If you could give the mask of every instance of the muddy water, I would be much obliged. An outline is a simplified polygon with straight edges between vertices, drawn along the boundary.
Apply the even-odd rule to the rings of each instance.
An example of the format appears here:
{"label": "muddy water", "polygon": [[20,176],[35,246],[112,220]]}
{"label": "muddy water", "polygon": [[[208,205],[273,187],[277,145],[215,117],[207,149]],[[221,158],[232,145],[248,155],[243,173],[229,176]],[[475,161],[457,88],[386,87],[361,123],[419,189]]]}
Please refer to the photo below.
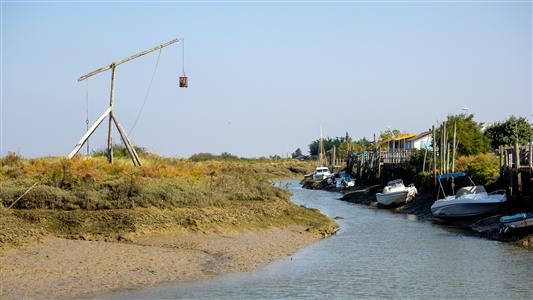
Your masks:
{"label": "muddy water", "polygon": [[329,192],[300,189],[297,181],[287,181],[288,187],[292,192],[294,202],[319,209],[331,217],[340,216],[344,218],[337,221],[342,228],[337,235],[309,246],[293,256],[282,259],[252,272],[231,274],[208,280],[191,283],[169,285],[144,290],[123,292],[110,295],[111,298],[162,299],[348,299],[360,298],[477,299],[533,299],[533,252],[508,244],[478,238],[450,231],[423,221],[418,221],[415,217],[396,214],[386,211],[336,200],[339,194]]}

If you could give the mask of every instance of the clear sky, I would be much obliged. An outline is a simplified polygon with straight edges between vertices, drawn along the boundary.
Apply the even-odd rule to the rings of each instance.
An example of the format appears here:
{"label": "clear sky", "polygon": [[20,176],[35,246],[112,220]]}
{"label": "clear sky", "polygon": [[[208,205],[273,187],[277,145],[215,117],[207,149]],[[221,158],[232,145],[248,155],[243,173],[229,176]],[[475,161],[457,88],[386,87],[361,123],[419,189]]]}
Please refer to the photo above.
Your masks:
{"label": "clear sky", "polygon": [[[307,145],[318,136],[321,125],[326,136],[342,136],[347,131],[355,138],[371,136],[389,127],[408,132],[419,132],[429,128],[448,114],[460,113],[463,107],[469,107],[478,121],[491,122],[515,115],[530,117],[532,113],[532,2],[441,2],[265,3],[100,3],[38,3],[2,2],[1,8],[1,156],[12,150],[28,157],[67,154],[85,131],[86,83],[75,81],[79,76],[129,55],[177,37],[184,37],[186,42],[186,71],[190,81],[189,89],[180,89],[176,83],[181,71],[181,45],[168,47],[163,50],[148,101],[132,135],[133,143],[167,156],[188,156],[197,152],[219,153],[225,151],[242,156],[258,156],[290,153],[298,147],[307,150]],[[131,127],[144,99],[157,57],[157,52],[116,67],[116,114],[127,130]],[[89,109],[91,123],[106,109],[109,101],[110,71],[89,78]],[[92,150],[105,146],[106,127],[100,127],[90,141]]]}

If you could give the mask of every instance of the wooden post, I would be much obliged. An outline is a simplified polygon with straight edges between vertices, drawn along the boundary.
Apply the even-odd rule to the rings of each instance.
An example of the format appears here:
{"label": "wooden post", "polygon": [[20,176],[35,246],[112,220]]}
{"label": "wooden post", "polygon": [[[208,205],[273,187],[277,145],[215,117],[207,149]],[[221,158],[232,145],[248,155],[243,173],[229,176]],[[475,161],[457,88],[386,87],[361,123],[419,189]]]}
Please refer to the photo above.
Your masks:
{"label": "wooden post", "polygon": [[446,143],[446,173],[449,173],[450,171],[450,143]]}
{"label": "wooden post", "polygon": [[334,144],[333,149],[333,153],[332,163],[333,167],[332,170],[333,172],[336,165],[336,147]]}
{"label": "wooden post", "polygon": [[454,126],[453,141],[453,145],[452,162],[452,167],[451,172],[453,173],[455,170],[455,165],[456,147],[456,122],[454,122]]}
{"label": "wooden post", "polygon": [[426,145],[424,154],[423,165],[422,172],[425,173],[425,169],[427,154],[428,150]]}
{"label": "wooden post", "polygon": [[504,176],[503,175],[503,146],[501,145],[500,144],[498,148],[499,152],[499,161],[500,173],[500,177]]}
{"label": "wooden post", "polygon": [[520,165],[521,164],[520,157],[520,148],[518,142],[516,141],[514,146],[515,166],[515,170],[517,181],[517,193],[520,194],[521,194],[522,190],[522,185]]}
{"label": "wooden post", "polygon": [[433,171],[434,183],[435,187],[437,183],[437,179],[436,163],[436,142],[435,131],[435,127],[436,126],[432,125],[432,141],[433,159]]}
{"label": "wooden post", "polygon": [[438,173],[441,174],[442,174],[442,165],[441,161],[442,153],[442,125],[441,123],[439,127],[440,133],[439,142],[437,158],[438,162]]}
{"label": "wooden post", "polygon": [[533,172],[533,137],[531,137],[529,143],[529,164],[530,172]]}
{"label": "wooden post", "polygon": [[444,136],[443,145],[443,150],[444,154],[443,158],[444,168],[444,173],[448,173],[448,143],[447,128],[447,124],[445,121],[443,124],[443,138]]}
{"label": "wooden post", "polygon": [[520,149],[518,143],[519,142],[515,142],[514,149],[514,164],[516,169],[519,170],[520,166]]}
{"label": "wooden post", "polygon": [[377,153],[377,178],[380,178],[381,176],[381,152],[378,148]]}
{"label": "wooden post", "polygon": [[113,164],[113,156],[112,135],[112,128],[113,122],[112,117],[112,113],[114,105],[114,93],[115,73],[116,67],[114,63],[111,66],[111,84],[110,99],[110,103],[111,113],[109,116],[108,138],[107,143],[108,161]]}

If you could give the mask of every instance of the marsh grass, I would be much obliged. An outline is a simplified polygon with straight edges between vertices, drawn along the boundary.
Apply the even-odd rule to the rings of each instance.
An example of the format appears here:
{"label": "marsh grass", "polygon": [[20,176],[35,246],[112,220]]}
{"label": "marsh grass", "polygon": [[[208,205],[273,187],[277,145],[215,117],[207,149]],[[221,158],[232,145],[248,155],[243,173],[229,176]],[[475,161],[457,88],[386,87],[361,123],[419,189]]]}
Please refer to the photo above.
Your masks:
{"label": "marsh grass", "polygon": [[[313,232],[326,233],[334,229],[334,223],[317,211],[300,207],[291,203],[289,191],[272,185],[272,179],[299,176],[310,167],[309,163],[295,160],[245,159],[234,158],[209,160],[203,159],[192,160],[160,157],[140,150],[143,167],[134,167],[125,155],[117,155],[115,164],[110,165],[101,154],[69,160],[55,157],[34,159],[23,159],[12,153],[0,159],[0,221],[4,230],[0,234],[0,247],[7,245],[17,246],[25,242],[35,240],[46,234],[72,238],[88,239],[119,240],[132,233],[179,229],[209,231],[222,228],[255,228],[293,224],[305,225]],[[39,183],[10,209],[6,209],[35,182]]]}

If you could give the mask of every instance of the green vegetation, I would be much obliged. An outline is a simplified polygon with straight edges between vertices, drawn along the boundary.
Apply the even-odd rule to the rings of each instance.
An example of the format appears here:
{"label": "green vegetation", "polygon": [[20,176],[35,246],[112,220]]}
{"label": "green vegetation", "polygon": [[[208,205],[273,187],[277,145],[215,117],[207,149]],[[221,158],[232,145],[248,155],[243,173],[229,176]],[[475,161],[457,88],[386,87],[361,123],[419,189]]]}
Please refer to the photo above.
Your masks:
{"label": "green vegetation", "polygon": [[491,145],[493,149],[497,149],[501,145],[513,145],[516,143],[522,144],[526,144],[533,139],[533,126],[529,124],[527,120],[523,117],[518,117],[512,116],[503,122],[497,122],[487,128],[485,132],[485,136],[490,140]]}
{"label": "green vegetation", "polygon": [[[345,137],[338,137],[330,138],[332,137],[327,137],[323,139],[324,144],[324,148],[326,152],[330,152],[335,145],[336,148],[336,155],[343,158],[347,156],[348,151],[357,152],[365,151],[370,146],[371,142],[364,138],[355,141],[354,142],[347,132]],[[310,155],[315,156],[319,154],[319,147],[320,139],[314,141],[309,145],[309,149]]]}
{"label": "green vegetation", "polygon": [[[454,124],[456,124],[456,130],[457,134],[456,137],[457,155],[475,155],[489,150],[490,141],[482,132],[482,123],[479,123],[474,120],[474,114],[461,114],[457,115],[448,115],[446,123],[446,129],[447,141],[451,146],[453,143]],[[436,129],[436,136],[438,142],[442,133],[440,129]]]}
{"label": "green vegetation", "polygon": [[401,131],[397,129],[388,129],[380,133],[380,140],[387,140],[392,138],[397,137],[401,135]]}
{"label": "green vegetation", "polygon": [[469,174],[474,181],[478,184],[488,185],[494,183],[498,179],[499,173],[499,158],[495,155],[491,153],[479,153],[481,154],[460,157],[456,162],[455,168],[457,172],[465,172]]}
{"label": "green vegetation", "polygon": [[[115,155],[116,161],[112,166],[99,154],[88,157],[78,157],[72,160],[57,158],[23,159],[12,153],[0,159],[0,246],[17,245],[47,234],[77,238],[106,239],[118,239],[125,234],[144,231],[165,230],[178,228],[203,231],[221,227],[274,226],[290,224],[302,224],[315,231],[330,230],[334,224],[318,212],[299,207],[290,202],[288,192],[273,185],[270,179],[299,176],[310,167],[309,163],[296,160],[241,159],[227,155],[198,154],[188,159],[165,158],[142,151],[143,167],[134,167],[126,156],[122,156],[120,147]],[[20,199],[10,210],[6,209],[36,181],[36,186]]]}

